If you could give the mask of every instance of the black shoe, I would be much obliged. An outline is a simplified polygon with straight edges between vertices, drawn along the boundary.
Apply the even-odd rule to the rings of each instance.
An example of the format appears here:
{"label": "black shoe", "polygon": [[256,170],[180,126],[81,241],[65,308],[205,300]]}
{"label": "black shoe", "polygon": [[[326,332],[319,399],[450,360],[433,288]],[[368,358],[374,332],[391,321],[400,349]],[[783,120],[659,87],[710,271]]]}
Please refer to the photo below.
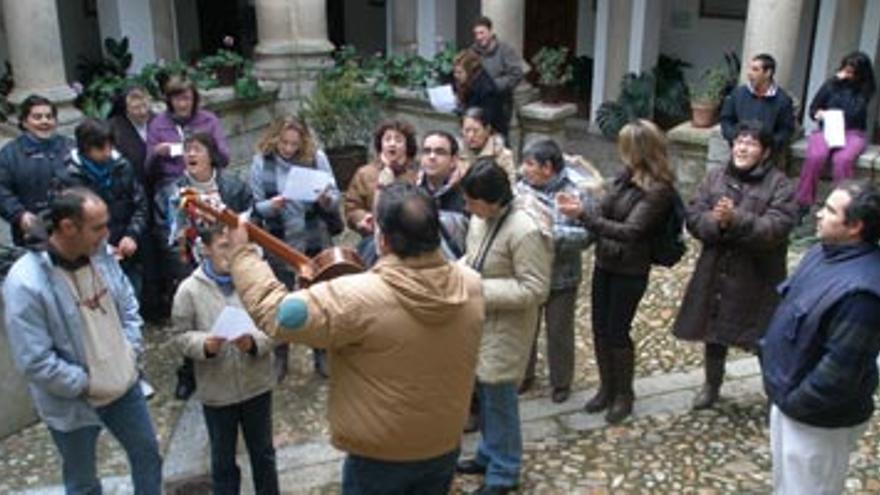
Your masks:
{"label": "black shoe", "polygon": [[562,403],[568,400],[570,393],[570,388],[566,387],[561,388],[554,388],[551,397],[552,402],[557,403]]}
{"label": "black shoe", "polygon": [[482,475],[486,473],[487,467],[478,463],[475,459],[468,459],[466,460],[462,460],[457,463],[455,469],[456,473],[468,475]]}
{"label": "black shoe", "polygon": [[476,491],[472,492],[475,495],[502,495],[514,492],[519,488],[518,485],[510,486],[499,486],[481,485]]}
{"label": "black shoe", "polygon": [[535,379],[534,377],[526,377],[521,383],[518,390],[518,394],[523,394],[531,390],[534,385]]}

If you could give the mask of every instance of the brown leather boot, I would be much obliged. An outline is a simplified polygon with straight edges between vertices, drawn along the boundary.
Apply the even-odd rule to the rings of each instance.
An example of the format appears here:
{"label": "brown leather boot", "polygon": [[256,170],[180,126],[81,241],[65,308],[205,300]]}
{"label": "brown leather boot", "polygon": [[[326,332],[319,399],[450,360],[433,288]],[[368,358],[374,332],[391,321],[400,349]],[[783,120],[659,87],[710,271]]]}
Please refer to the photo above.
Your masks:
{"label": "brown leather boot", "polygon": [[605,410],[610,404],[613,397],[613,368],[611,360],[610,349],[602,342],[600,338],[594,336],[594,347],[599,377],[599,388],[595,395],[585,404],[584,409],[587,413],[596,413]]}
{"label": "brown leather boot", "polygon": [[619,423],[631,415],[634,401],[633,383],[634,361],[634,349],[630,348],[613,348],[611,352],[614,375],[613,383],[615,393],[605,417],[606,421],[610,424],[615,424]]}

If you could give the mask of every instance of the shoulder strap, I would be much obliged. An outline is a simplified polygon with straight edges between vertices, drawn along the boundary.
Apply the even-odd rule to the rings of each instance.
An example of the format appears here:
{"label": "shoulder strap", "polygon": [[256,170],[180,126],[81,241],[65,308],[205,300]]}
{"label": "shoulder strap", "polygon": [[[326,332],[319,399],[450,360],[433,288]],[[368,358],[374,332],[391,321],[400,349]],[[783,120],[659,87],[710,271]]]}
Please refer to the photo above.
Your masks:
{"label": "shoulder strap", "polygon": [[511,204],[495,225],[492,231],[484,239],[484,241],[472,266],[472,268],[478,272],[482,273],[484,264],[489,251],[503,224],[514,208]]}
{"label": "shoulder strap", "polygon": [[264,157],[263,160],[263,167],[261,179],[265,197],[265,199],[270,199],[278,194],[277,182],[275,165],[273,160],[269,160]]}

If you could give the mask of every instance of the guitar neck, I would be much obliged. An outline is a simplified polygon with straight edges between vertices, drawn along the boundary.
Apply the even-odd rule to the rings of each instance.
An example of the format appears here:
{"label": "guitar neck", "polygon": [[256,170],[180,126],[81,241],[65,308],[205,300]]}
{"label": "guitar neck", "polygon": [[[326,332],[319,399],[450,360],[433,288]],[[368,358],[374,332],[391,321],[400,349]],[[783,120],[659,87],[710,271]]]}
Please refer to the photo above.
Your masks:
{"label": "guitar neck", "polygon": [[252,223],[247,222],[245,225],[251,241],[257,244],[270,253],[281,259],[293,267],[301,277],[308,279],[313,278],[313,272],[310,259],[303,254],[288,245],[276,237]]}
{"label": "guitar neck", "polygon": [[[315,272],[311,259],[268,232],[249,222],[245,222],[245,226],[248,232],[250,240],[260,246],[265,250],[292,266],[299,276],[307,281],[314,278]],[[213,207],[195,198],[190,198],[189,202],[202,211],[231,228],[236,228],[239,224],[239,218],[237,214],[225,208],[221,210]]]}

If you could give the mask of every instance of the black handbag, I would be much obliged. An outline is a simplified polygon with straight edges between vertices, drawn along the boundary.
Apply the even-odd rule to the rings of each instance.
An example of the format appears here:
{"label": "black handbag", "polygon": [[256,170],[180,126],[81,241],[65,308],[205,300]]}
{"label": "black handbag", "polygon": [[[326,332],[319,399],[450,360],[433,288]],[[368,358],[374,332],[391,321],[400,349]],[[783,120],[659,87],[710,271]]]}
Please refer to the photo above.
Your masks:
{"label": "black handbag", "polygon": [[184,358],[182,364],[176,369],[177,380],[174,392],[174,397],[179,400],[186,400],[193,395],[196,389],[196,383],[194,371],[194,361],[190,358]]}

